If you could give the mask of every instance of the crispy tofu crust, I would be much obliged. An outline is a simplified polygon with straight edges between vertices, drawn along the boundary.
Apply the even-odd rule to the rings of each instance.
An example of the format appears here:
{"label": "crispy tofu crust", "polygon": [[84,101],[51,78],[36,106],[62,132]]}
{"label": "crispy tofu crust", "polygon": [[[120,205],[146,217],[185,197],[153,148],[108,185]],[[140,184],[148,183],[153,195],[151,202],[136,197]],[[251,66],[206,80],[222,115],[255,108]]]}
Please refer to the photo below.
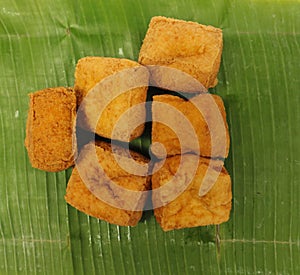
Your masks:
{"label": "crispy tofu crust", "polygon": [[[153,97],[152,114],[152,143],[159,142],[164,146],[168,156],[172,156],[184,153],[192,152],[197,153],[196,141],[191,138],[191,133],[188,131],[186,132],[182,130],[183,140],[184,144],[180,144],[179,140],[175,132],[166,125],[158,122],[159,119],[163,119],[169,116],[174,120],[178,128],[182,128],[181,124],[183,121],[176,118],[164,108],[165,112],[162,112],[161,107],[154,104],[157,102],[168,104],[174,107],[187,118],[194,130],[198,139],[200,150],[200,155],[207,157],[227,157],[228,155],[230,140],[226,118],[226,114],[222,99],[218,95],[204,94],[199,94],[194,99],[202,102],[201,107],[201,111],[205,112],[208,118],[210,119],[209,124],[211,128],[209,129],[208,124],[201,112],[197,109],[193,103],[176,96],[170,95],[158,95]],[[213,152],[212,149],[212,143],[210,134],[210,130],[215,132],[216,143]],[[152,150],[152,153],[159,158],[163,158],[164,155],[159,146],[158,150]],[[223,121],[215,119],[215,116],[218,109],[222,116]],[[226,138],[226,148],[223,147],[224,143],[224,138]],[[225,129],[225,133],[221,131]]]}
{"label": "crispy tofu crust", "polygon": [[[222,34],[222,30],[211,26],[207,26],[192,22],[158,16],[151,18],[150,24],[142,45],[139,56],[139,62],[144,65],[158,65],[178,69],[192,76],[204,85],[205,88],[214,87],[217,83],[217,75],[219,70],[223,45]],[[172,81],[167,77],[159,76],[159,72],[153,71],[151,74],[151,79],[155,79],[163,86],[169,86],[162,82]]]}
{"label": "crispy tofu crust", "polygon": [[27,121],[26,132],[25,146],[27,149],[30,161],[33,167],[36,168],[47,171],[55,172],[65,170],[74,164],[74,158],[76,155],[75,123],[76,111],[76,96],[72,88],[56,87],[58,88],[50,88],[42,90],[29,94],[30,102]]}
{"label": "crispy tofu crust", "polygon": [[[75,72],[75,90],[77,97],[78,106],[82,103],[83,99],[96,84],[107,77],[112,75],[125,69],[142,66],[138,63],[127,59],[110,58],[104,57],[85,57],[78,61]],[[93,114],[86,115],[85,119],[82,123],[79,120],[80,126],[88,130],[95,131],[97,134],[106,138],[112,138],[113,129],[117,121],[123,113],[136,104],[143,103],[146,101],[147,91],[147,86],[129,90],[112,100],[104,110],[97,124],[96,129],[93,129],[92,124],[95,115],[97,119],[100,112],[96,110]],[[120,136],[116,139],[127,142],[136,138],[141,135],[144,129],[144,124],[143,124],[132,130],[129,141],[122,136]],[[146,113],[145,108],[135,112],[129,113],[128,123],[130,125],[131,117],[134,116],[146,119]],[[112,93],[108,89],[107,93]],[[147,73],[147,82],[149,77]]]}
{"label": "crispy tofu crust", "polygon": [[[155,217],[164,231],[183,228],[209,225],[214,224],[219,224],[227,221],[230,215],[232,195],[231,190],[231,178],[223,166],[215,184],[209,192],[204,197],[199,197],[199,191],[204,175],[222,164],[216,160],[212,160],[213,164],[212,167],[209,167],[209,159],[204,158],[200,158],[195,176],[184,192],[171,202],[154,210]],[[152,175],[152,190],[160,187],[167,183],[175,174],[179,165],[181,156],[185,162],[190,158],[198,158],[198,156],[190,154],[186,154],[184,155],[167,158],[162,168]],[[183,175],[177,175],[183,181],[187,178]],[[189,171],[184,171],[184,173],[189,173]],[[155,207],[155,201],[153,203]]]}
{"label": "crispy tofu crust", "polygon": [[[94,174],[84,175],[101,185],[99,191],[101,194],[117,200],[120,206],[124,203],[127,198],[120,193],[115,193],[108,185],[97,168],[98,165],[100,164],[107,176],[120,186],[130,190],[141,191],[147,191],[150,187],[150,178],[146,176],[141,176],[133,175],[122,169],[116,161],[112,152],[111,146],[109,143],[101,142],[97,142],[95,147],[93,142],[88,144],[82,149],[79,157],[79,161],[84,162],[84,166],[92,167]],[[112,206],[105,202],[99,199],[89,190],[79,174],[77,168],[75,167],[69,180],[65,197],[66,201],[75,208],[87,214],[110,223],[125,226],[133,226],[137,224],[142,215],[142,211],[130,211]],[[131,151],[132,158],[137,162],[141,164],[148,165],[148,159],[137,153]],[[91,163],[91,159],[89,156],[91,150],[96,150],[99,163]],[[126,149],[116,146],[117,150],[113,150],[116,154],[123,155]],[[145,203],[144,198],[141,197],[140,203]]]}

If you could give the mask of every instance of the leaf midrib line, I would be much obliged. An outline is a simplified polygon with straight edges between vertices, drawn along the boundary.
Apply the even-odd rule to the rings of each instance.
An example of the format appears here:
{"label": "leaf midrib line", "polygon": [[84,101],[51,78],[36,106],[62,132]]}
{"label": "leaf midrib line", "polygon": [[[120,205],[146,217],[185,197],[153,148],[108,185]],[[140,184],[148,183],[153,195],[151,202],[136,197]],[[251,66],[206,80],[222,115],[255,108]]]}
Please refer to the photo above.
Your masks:
{"label": "leaf midrib line", "polygon": [[[264,240],[258,239],[260,240],[252,239],[249,240],[245,239],[223,239],[222,238],[221,243],[251,243],[256,244],[254,243],[274,244],[293,245],[295,245],[300,246],[300,240],[293,241],[289,241],[269,240]],[[2,238],[1,241],[6,242],[14,242],[43,243],[63,243],[68,244],[68,242],[67,237],[65,240],[53,239],[40,239],[20,238],[12,238],[6,239],[8,238]]]}

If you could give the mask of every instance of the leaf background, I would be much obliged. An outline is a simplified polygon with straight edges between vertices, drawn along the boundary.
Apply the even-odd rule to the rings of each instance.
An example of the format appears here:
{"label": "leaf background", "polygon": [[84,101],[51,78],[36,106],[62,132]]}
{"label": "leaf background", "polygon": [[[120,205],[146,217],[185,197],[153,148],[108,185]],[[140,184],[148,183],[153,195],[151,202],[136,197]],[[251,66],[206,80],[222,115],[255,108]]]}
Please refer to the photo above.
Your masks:
{"label": "leaf background", "polygon": [[[300,274],[300,205],[299,201],[300,189],[300,117],[299,110],[300,76],[300,1],[223,1],[171,0],[87,1],[31,0],[25,1],[1,0],[0,11],[0,128],[0,274],[239,274]],[[215,227],[211,226],[180,230],[163,233],[150,212],[146,212],[137,227],[131,228],[114,226],[82,214],[66,204],[63,197],[71,171],[56,173],[45,173],[31,167],[23,144],[28,105],[27,93],[47,87],[73,86],[75,64],[79,58],[89,55],[96,55],[136,59],[150,19],[153,15],[162,15],[214,25],[223,29],[224,37],[224,47],[218,85],[212,92],[221,95],[226,105],[231,137],[231,153],[225,164],[233,179],[233,208],[230,221],[220,226],[221,245],[219,255],[215,242]]]}

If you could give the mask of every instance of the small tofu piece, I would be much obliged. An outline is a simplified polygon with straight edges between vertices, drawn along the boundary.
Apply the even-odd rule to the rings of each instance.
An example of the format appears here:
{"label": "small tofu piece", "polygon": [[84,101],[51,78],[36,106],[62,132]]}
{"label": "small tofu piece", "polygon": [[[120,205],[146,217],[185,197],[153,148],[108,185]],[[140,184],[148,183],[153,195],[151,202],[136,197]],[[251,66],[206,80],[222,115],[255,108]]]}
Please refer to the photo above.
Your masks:
{"label": "small tofu piece", "polygon": [[[100,112],[100,102],[98,107],[93,108],[89,107],[85,110],[86,114],[84,118],[78,122],[82,128],[95,132],[99,135],[106,138],[112,138],[112,134],[114,127],[120,116],[133,106],[146,101],[149,74],[147,70],[144,76],[146,84],[145,86],[132,89],[123,93],[111,101],[104,110],[99,120],[98,119]],[[103,57],[86,57],[79,60],[76,67],[75,76],[75,90],[77,97],[77,102],[78,106],[82,103],[84,98],[93,87],[103,79],[123,70],[136,67],[142,67],[139,63],[127,59],[123,59]],[[145,108],[141,108],[137,111],[133,112],[129,112],[127,123],[123,123],[124,131],[126,131],[126,127],[130,128],[131,121],[138,117],[145,120],[146,116],[146,112]],[[140,136],[144,129],[144,124],[142,124],[134,129],[130,129],[131,132],[129,140],[121,135],[114,139],[116,139],[127,142],[132,140]],[[106,91],[108,95],[112,93],[113,87]],[[96,120],[96,128],[93,130],[93,120]]]}
{"label": "small tofu piece", "polygon": [[[211,26],[202,25],[195,22],[186,21],[158,16],[151,18],[150,24],[142,45],[139,56],[139,62],[144,65],[154,65],[164,66],[182,71],[190,75],[199,81],[206,88],[214,87],[217,83],[217,75],[219,70],[223,45],[222,34],[222,30]],[[152,71],[150,66],[151,77],[151,81],[155,83],[160,87],[174,86],[174,83],[167,83],[176,81],[171,76],[165,73],[162,76],[161,69],[153,67]],[[178,85],[185,92],[197,92],[188,88],[184,90],[185,85]],[[172,90],[178,90],[176,87]]]}
{"label": "small tofu piece", "polygon": [[[66,201],[75,208],[89,215],[108,222],[114,224],[125,226],[136,226],[142,215],[142,211],[132,211],[122,207],[130,200],[124,193],[114,190],[105,179],[102,172],[98,168],[100,164],[104,172],[114,183],[129,190],[140,191],[147,191],[150,187],[150,179],[147,175],[141,176],[132,174],[120,167],[115,158],[113,152],[121,157],[123,163],[128,161],[128,157],[124,155],[126,149],[116,146],[112,152],[111,144],[104,142],[97,142],[96,144],[90,143],[84,146],[78,158],[80,165],[80,174],[78,169],[78,165],[76,165],[69,180],[65,197]],[[135,152],[131,151],[130,153],[133,159],[138,163],[145,166],[148,172],[148,159]],[[94,184],[89,189],[83,180],[83,178],[91,180]],[[91,153],[94,149],[98,158],[98,162],[94,163]],[[138,199],[138,203],[143,206],[146,198],[141,195]],[[99,193],[104,200],[97,198],[90,190]],[[118,207],[109,204],[109,199],[115,200],[118,205]],[[89,173],[90,169],[94,172]]]}
{"label": "small tofu piece", "polygon": [[27,121],[26,132],[25,146],[27,149],[30,161],[33,167],[36,168],[47,171],[56,172],[64,170],[73,165],[76,154],[75,122],[76,112],[76,95],[72,88],[56,87],[58,88],[50,88],[42,90],[29,94],[30,102]]}
{"label": "small tofu piece", "polygon": [[[188,100],[183,99],[177,96],[169,95],[158,95],[153,97],[152,112],[152,143],[158,142],[162,144],[165,148],[167,156],[172,156],[185,153],[192,152],[199,154],[197,151],[197,144],[199,144],[200,155],[206,157],[220,157],[224,158],[228,156],[230,140],[226,118],[226,114],[223,102],[219,96],[206,93],[200,94]],[[193,139],[192,132],[183,129],[185,121],[178,116],[174,112],[170,112],[167,105],[169,105],[177,110],[190,122],[198,140]],[[160,150],[163,147],[151,147],[153,154],[159,158],[164,158],[164,151]],[[172,120],[176,127],[174,132],[170,126],[159,122],[160,120],[167,121],[167,119]],[[179,130],[182,136],[181,145],[178,136]],[[214,136],[214,147],[212,151],[212,136]],[[197,106],[201,109],[201,113],[197,108],[193,102],[197,102]],[[164,104],[163,106],[155,104],[160,103]]]}
{"label": "small tofu piece", "polygon": [[[202,158],[192,154],[184,154],[186,155],[170,157],[166,159],[164,165],[156,172],[152,176],[152,189],[154,190],[164,185],[172,179],[179,166],[181,156],[184,162],[191,161],[195,161],[195,158],[199,158],[199,161],[196,173],[192,180],[184,191],[176,198],[167,204],[163,206],[154,209],[154,213],[157,220],[161,227],[165,231],[183,228],[219,224],[225,222],[229,219],[232,201],[231,180],[229,175],[223,166],[220,173],[217,177],[215,184],[207,194],[201,197],[199,195],[199,190],[206,173],[215,173],[215,168],[222,164],[216,160],[210,160],[214,163],[209,167],[210,159]],[[186,174],[190,173],[189,169],[186,169],[177,175],[178,183],[182,183],[187,179]],[[163,201],[167,196],[163,196],[158,200],[153,200],[154,207]]]}

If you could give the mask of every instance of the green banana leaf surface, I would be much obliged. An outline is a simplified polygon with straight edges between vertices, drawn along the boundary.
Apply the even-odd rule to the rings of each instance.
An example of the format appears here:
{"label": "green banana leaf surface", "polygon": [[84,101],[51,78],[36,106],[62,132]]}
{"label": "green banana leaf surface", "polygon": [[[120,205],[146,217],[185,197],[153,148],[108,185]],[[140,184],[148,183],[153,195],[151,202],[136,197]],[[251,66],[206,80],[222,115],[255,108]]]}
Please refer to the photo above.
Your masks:
{"label": "green banana leaf surface", "polygon": [[[0,274],[300,274],[300,52],[300,2],[296,0],[277,1],[263,0],[244,1],[198,0],[153,0],[106,1],[102,0],[31,0],[25,1],[1,0],[0,9]],[[56,173],[47,173],[31,167],[24,144],[28,104],[28,93],[48,87],[73,86],[75,65],[78,59],[85,56],[103,56],[127,58],[136,60],[151,17],[160,15],[212,25],[223,29],[224,45],[218,84],[211,92],[220,95],[225,103],[231,138],[231,150],[225,164],[232,178],[233,188],[233,206],[230,220],[219,227],[209,226],[163,232],[154,218],[153,211],[144,212],[142,219],[136,227],[119,227],[88,216],[67,205],[64,199],[66,185],[72,170]],[[133,144],[142,151],[149,147],[149,138],[145,137]]]}

